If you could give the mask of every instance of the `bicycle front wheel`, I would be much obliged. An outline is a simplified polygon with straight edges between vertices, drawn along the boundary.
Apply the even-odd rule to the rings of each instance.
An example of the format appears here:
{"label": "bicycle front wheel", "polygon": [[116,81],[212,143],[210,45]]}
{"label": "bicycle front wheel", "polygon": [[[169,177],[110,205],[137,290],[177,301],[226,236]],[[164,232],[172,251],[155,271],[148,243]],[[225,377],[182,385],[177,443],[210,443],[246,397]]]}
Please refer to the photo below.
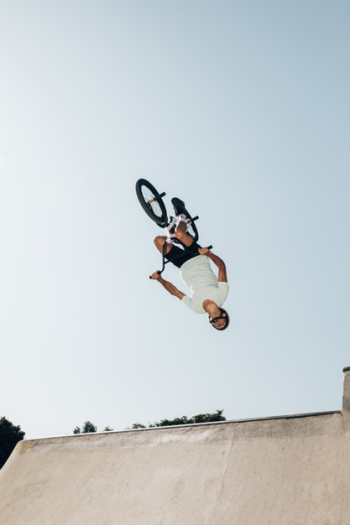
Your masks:
{"label": "bicycle front wheel", "polygon": [[159,225],[163,227],[167,225],[168,218],[167,217],[167,213],[162,197],[166,194],[160,194],[151,183],[144,179],[139,179],[136,183],[136,191],[138,199],[142,207],[148,216]]}

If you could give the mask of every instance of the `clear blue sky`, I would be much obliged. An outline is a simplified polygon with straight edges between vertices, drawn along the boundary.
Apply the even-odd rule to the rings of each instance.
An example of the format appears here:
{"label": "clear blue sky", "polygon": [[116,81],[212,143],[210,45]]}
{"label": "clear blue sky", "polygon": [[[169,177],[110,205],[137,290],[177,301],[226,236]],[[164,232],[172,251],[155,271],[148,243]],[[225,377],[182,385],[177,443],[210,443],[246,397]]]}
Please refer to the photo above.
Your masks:
{"label": "clear blue sky", "polygon": [[[120,430],[137,421],[146,424],[163,419],[224,409],[224,416],[231,419],[332,410],[341,408],[342,367],[350,365],[349,199],[350,181],[350,67],[349,1],[209,1],[205,0],[131,1],[34,0],[30,2],[2,0],[0,8],[0,242],[0,346],[1,356],[0,415],[21,426],[28,438],[67,434],[89,419],[101,430],[107,425]],[[182,197],[192,212],[199,215],[200,243],[214,245],[214,250],[227,264],[231,292],[226,305],[233,319],[229,330],[221,334],[210,328],[205,316],[196,315],[147,277],[161,265],[152,241],[161,230],[147,218],[136,199],[134,184],[141,177],[149,179],[158,189],[167,192],[166,203],[174,196]],[[187,291],[176,270],[168,267],[165,276],[183,291]]]}

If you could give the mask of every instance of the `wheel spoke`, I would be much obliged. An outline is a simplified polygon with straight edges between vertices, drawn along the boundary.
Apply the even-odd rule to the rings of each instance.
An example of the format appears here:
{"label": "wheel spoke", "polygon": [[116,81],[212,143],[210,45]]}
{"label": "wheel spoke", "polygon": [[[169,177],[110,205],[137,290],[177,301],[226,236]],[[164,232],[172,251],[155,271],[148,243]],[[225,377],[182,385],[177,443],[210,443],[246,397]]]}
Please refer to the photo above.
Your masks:
{"label": "wheel spoke", "polygon": [[153,192],[148,188],[146,186],[142,186],[141,189],[144,200],[147,205],[152,212],[158,217],[162,217],[162,211],[160,206]]}

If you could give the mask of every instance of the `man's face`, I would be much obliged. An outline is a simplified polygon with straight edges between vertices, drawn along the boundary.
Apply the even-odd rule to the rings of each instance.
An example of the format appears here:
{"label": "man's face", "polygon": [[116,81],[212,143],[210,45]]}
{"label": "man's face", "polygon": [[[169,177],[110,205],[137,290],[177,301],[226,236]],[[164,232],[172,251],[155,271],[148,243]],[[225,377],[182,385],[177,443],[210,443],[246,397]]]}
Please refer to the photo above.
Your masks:
{"label": "man's face", "polygon": [[203,307],[209,315],[209,321],[216,330],[221,330],[225,327],[228,320],[226,312],[221,310],[214,301],[210,300],[205,300],[203,303]]}
{"label": "man's face", "polygon": [[222,313],[223,316],[217,319],[211,323],[215,328],[219,330],[223,328],[225,326],[226,322],[226,313]]}

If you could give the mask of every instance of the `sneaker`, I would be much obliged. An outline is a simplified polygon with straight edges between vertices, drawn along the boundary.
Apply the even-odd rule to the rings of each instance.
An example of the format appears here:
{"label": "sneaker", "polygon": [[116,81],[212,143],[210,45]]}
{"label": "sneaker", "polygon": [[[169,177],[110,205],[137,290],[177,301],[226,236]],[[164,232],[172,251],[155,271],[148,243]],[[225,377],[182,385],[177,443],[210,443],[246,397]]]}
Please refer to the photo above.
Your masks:
{"label": "sneaker", "polygon": [[171,201],[173,205],[175,213],[178,216],[186,213],[185,204],[183,201],[177,198],[173,198]]}

